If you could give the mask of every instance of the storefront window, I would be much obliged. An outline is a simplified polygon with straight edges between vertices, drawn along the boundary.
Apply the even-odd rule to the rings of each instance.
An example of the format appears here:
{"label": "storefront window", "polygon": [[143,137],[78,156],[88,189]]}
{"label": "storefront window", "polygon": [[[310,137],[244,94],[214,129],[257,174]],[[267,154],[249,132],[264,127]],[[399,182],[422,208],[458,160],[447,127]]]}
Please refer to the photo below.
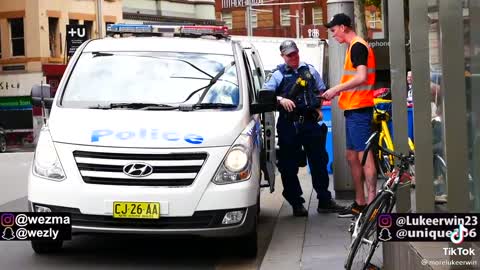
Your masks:
{"label": "storefront window", "polygon": [[281,26],[290,26],[290,9],[286,8],[282,8],[280,11],[280,22]]}
{"label": "storefront window", "polygon": [[365,3],[365,18],[368,35],[369,40],[376,39],[385,39],[385,20],[384,15],[385,13],[383,0],[366,0]]}
{"label": "storefront window", "polygon": [[221,20],[223,20],[225,24],[228,28],[229,29],[233,29],[232,20],[232,13],[230,12],[222,12],[222,15]]}
{"label": "storefront window", "polygon": [[11,33],[10,31],[11,40],[12,56],[24,56],[25,54],[24,33],[24,19],[22,18],[16,18],[12,19],[7,20],[9,21],[10,27]]}
{"label": "storefront window", "polygon": [[313,9],[312,7],[312,11],[313,23],[315,25],[323,25],[323,15],[322,8],[320,7],[314,7]]}

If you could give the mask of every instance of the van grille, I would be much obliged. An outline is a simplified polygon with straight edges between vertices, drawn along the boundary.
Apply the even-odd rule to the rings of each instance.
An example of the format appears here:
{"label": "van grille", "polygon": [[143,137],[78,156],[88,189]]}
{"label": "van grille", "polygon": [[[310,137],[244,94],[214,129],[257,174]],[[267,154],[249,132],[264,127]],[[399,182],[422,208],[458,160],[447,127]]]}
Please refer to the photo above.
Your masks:
{"label": "van grille", "polygon": [[[73,154],[79,170],[84,182],[91,184],[120,185],[151,186],[170,186],[174,187],[187,186],[192,184],[203,165],[207,157],[207,153],[181,153],[159,154],[133,154],[113,153],[74,151]],[[152,169],[149,175],[144,177],[127,175],[124,171],[124,167],[132,163],[145,164],[149,165]]]}

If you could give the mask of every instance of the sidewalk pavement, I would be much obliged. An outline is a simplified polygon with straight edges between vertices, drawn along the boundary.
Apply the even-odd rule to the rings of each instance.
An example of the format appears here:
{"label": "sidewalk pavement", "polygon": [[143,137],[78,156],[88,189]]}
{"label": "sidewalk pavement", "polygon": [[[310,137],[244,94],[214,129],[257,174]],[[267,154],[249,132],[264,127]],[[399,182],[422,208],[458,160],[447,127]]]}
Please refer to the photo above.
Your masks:
{"label": "sidewalk pavement", "polygon": [[[316,210],[318,202],[315,191],[312,191],[311,177],[304,168],[298,173],[306,201],[305,207],[308,207],[309,213],[309,217],[293,217],[290,205],[285,200],[280,211],[270,244],[261,264],[260,270],[293,270],[344,269],[344,263],[347,255],[350,238],[347,230],[352,219],[348,218],[338,218],[336,214],[319,214]],[[333,180],[331,175],[329,188],[334,196],[333,185]],[[351,201],[337,201],[344,206],[352,202]],[[276,192],[282,192],[282,189],[277,189]]]}

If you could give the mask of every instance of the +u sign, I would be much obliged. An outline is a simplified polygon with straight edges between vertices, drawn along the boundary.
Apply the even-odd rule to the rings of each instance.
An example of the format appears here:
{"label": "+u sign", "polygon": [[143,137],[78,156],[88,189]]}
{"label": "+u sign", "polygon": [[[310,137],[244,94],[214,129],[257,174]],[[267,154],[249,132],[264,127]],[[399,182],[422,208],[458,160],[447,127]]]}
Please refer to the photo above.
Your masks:
{"label": "+u sign", "polygon": [[68,56],[72,56],[75,52],[78,47],[89,38],[87,32],[87,30],[86,25],[80,25],[77,24],[73,25],[66,25],[67,52]]}

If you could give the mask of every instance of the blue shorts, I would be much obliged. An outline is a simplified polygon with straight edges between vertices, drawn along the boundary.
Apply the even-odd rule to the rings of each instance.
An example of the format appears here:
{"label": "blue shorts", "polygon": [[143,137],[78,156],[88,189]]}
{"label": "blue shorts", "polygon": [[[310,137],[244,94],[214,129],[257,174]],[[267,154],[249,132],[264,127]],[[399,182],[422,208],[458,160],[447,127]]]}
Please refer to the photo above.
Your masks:
{"label": "blue shorts", "polygon": [[347,150],[352,150],[358,152],[364,151],[366,145],[365,144],[370,136],[372,132],[372,128],[373,108],[371,107],[364,108],[344,111],[345,120],[346,140],[346,146]]}

